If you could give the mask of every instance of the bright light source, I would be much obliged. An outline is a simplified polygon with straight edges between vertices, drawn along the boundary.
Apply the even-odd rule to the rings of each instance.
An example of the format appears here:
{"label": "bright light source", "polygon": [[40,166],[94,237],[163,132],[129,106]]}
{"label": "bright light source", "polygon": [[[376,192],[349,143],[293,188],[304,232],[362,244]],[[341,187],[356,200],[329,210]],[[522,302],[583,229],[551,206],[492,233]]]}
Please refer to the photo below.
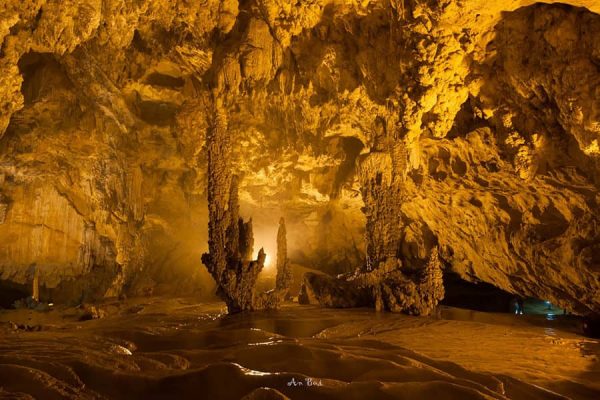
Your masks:
{"label": "bright light source", "polygon": [[269,254],[266,254],[264,264],[264,266],[268,268],[269,267],[271,266],[271,258]]}

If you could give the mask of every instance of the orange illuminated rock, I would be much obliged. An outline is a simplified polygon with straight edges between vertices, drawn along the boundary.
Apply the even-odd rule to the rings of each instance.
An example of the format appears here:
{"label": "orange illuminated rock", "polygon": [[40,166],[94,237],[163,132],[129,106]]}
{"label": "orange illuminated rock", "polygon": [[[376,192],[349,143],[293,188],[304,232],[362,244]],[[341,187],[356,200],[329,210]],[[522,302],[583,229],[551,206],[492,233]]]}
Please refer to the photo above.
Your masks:
{"label": "orange illuminated rock", "polygon": [[[213,0],[196,2],[155,0],[140,2],[83,0],[54,2],[5,0],[0,8],[0,280],[29,288],[27,269],[34,263],[39,269],[40,300],[78,302],[122,295],[200,292],[208,297],[216,286],[209,273],[199,266],[201,253],[208,251],[208,204],[207,133],[214,110],[207,105],[214,94],[223,99],[232,170],[239,178],[239,213],[252,217],[256,234],[285,218],[289,260],[331,274],[368,273],[393,263],[397,282],[408,280],[418,285],[436,251],[440,264],[469,281],[484,281],[513,294],[542,298],[580,314],[600,313],[600,110],[600,20],[597,0],[571,0],[564,4],[536,4],[532,1],[447,0],[432,2],[374,0],[256,1]],[[401,283],[389,283],[389,308],[405,308],[393,304]]]}

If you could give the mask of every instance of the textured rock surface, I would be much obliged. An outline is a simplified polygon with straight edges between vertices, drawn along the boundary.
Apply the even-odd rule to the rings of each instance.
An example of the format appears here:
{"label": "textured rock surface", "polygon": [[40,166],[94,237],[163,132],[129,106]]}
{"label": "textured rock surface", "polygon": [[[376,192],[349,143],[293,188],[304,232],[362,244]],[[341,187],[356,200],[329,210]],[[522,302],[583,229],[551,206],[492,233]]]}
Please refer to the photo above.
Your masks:
{"label": "textured rock surface", "polygon": [[227,118],[223,110],[222,100],[215,96],[211,101],[211,109],[213,116],[209,117],[207,139],[208,171],[209,252],[202,255],[202,261],[217,284],[217,295],[226,302],[229,313],[251,310],[254,305],[254,290],[258,276],[264,266],[266,255],[261,247],[256,260],[252,260],[254,242],[252,221],[245,222],[239,215],[238,177],[233,175],[231,163],[231,144],[229,135]]}
{"label": "textured rock surface", "polygon": [[[286,216],[289,258],[331,273],[349,272],[385,255],[397,258],[407,273],[423,270],[437,247],[442,264],[469,280],[482,280],[511,292],[545,298],[581,313],[600,312],[600,196],[597,188],[600,183],[600,5],[594,0],[571,0],[568,5],[535,5],[530,1],[445,1],[321,0],[294,2],[271,0],[195,2],[94,0],[59,2],[37,0],[3,2],[0,12],[0,279],[28,285],[31,265],[39,267],[41,295],[74,300],[128,293],[204,287],[199,254],[207,248],[206,167],[207,100],[213,90],[223,96],[236,172],[240,177],[240,212],[254,218],[257,238],[274,237],[278,216]],[[394,187],[394,191],[377,192],[378,173]],[[274,255],[274,243],[264,243],[267,253]]]}
{"label": "textured rock surface", "polygon": [[371,295],[369,290],[365,287],[361,288],[345,280],[335,278],[327,275],[309,272],[304,275],[304,279],[298,299],[300,304],[312,304],[335,308],[348,308],[372,306]]}
{"label": "textured rock surface", "polygon": [[429,315],[433,313],[437,305],[444,297],[443,275],[437,248],[433,249],[429,260],[426,266],[417,272],[411,272],[395,257],[388,258],[369,270],[365,268],[350,275],[341,275],[336,278],[321,274],[309,273],[305,274],[299,297],[300,304],[317,304],[328,307],[342,308],[359,307],[372,307],[378,310],[401,312],[412,315]]}
{"label": "textured rock surface", "polygon": [[282,292],[282,297],[287,297],[290,286],[291,287],[293,280],[293,276],[291,264],[287,254],[287,235],[284,218],[281,218],[279,224],[277,235],[277,271],[275,289]]}
{"label": "textured rock surface", "polygon": [[208,171],[209,244],[209,252],[202,255],[202,262],[217,284],[217,295],[225,302],[230,313],[252,310],[277,308],[281,299],[285,297],[290,284],[286,253],[285,228],[282,220],[278,234],[278,266],[276,288],[266,293],[256,293],[256,285],[259,274],[265,266],[266,256],[263,247],[258,251],[257,258],[253,260],[254,238],[252,220],[246,222],[239,216],[239,178],[232,173],[231,146],[226,115],[224,115],[222,100],[215,96],[211,101],[212,116],[209,118],[207,139]]}

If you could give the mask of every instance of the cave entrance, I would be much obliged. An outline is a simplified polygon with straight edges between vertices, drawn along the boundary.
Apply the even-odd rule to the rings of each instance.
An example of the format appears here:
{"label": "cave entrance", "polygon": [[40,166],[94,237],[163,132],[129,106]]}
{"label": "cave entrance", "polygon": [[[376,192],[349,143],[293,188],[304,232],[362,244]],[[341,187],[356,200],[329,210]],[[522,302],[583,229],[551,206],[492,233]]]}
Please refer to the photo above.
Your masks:
{"label": "cave entrance", "polygon": [[563,315],[567,314],[567,310],[561,308],[547,300],[543,300],[532,298],[528,298],[524,300],[523,311],[524,314],[533,315],[546,315],[547,319],[554,319],[555,316],[559,315]]}
{"label": "cave entrance", "polygon": [[441,304],[448,306],[467,309],[476,311],[533,315],[544,315],[549,319],[554,319],[556,316],[566,314],[566,310],[560,308],[549,301],[527,297],[523,298],[517,295],[507,292],[492,285],[484,282],[473,283],[462,279],[458,274],[451,272],[444,272],[445,297]]}
{"label": "cave entrance", "polygon": [[441,303],[442,305],[478,311],[491,312],[501,312],[505,313],[514,312],[516,307],[517,297],[490,284],[483,282],[476,283],[467,281],[461,278],[458,274],[451,272],[445,272],[443,277],[445,290],[445,296]]}

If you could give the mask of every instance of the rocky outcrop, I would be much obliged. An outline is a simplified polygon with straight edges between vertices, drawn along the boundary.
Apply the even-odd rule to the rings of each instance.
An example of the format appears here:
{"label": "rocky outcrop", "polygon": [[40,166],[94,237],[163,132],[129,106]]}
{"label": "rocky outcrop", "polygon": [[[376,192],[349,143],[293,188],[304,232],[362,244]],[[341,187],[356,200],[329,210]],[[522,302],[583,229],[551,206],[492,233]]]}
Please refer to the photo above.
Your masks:
{"label": "rocky outcrop", "polygon": [[530,1],[340,1],[322,0],[297,2],[212,0],[200,3],[156,0],[135,3],[119,1],[38,2],[5,1],[0,8],[0,280],[29,286],[28,270],[34,263],[40,270],[40,295],[72,301],[105,296],[200,289],[209,294],[213,284],[198,262],[208,240],[206,134],[211,115],[206,103],[215,91],[224,101],[234,171],[239,177],[240,210],[253,218],[256,237],[274,238],[279,216],[285,216],[289,258],[332,274],[386,270],[386,259],[396,259],[395,268],[417,286],[437,248],[441,264],[467,280],[488,282],[511,293],[547,299],[582,314],[600,312],[599,191],[598,71],[599,9],[595,0],[570,0],[571,5],[534,4]]}
{"label": "rocky outcrop", "polygon": [[395,312],[401,312],[412,315],[429,315],[433,313],[437,305],[444,297],[444,287],[442,270],[437,248],[431,252],[431,257],[425,268],[417,273],[408,271],[402,265],[401,261],[394,257],[388,258],[371,270],[364,272],[358,271],[350,275],[341,275],[335,278],[326,275],[311,273],[305,274],[299,297],[300,304],[316,304],[327,307],[341,308],[360,307],[372,307],[378,310],[385,310]]}
{"label": "rocky outcrop", "polygon": [[307,272],[304,276],[298,300],[300,304],[308,304],[317,305],[334,308],[348,308],[373,306],[371,295],[367,287],[360,287],[344,279],[339,279],[323,274],[319,274],[311,272]]}

